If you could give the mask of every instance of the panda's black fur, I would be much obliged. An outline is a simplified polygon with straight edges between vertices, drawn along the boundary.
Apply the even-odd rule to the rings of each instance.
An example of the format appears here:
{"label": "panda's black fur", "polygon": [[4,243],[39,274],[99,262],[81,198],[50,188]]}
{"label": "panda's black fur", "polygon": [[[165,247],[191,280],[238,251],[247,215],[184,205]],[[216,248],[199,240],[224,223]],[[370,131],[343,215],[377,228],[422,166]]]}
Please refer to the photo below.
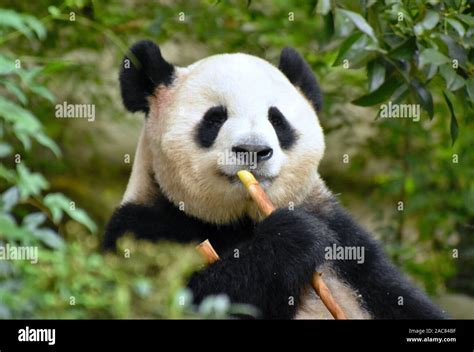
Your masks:
{"label": "panda's black fur", "polygon": [[[407,281],[388,259],[371,235],[355,222],[347,212],[341,208],[336,199],[332,196],[321,204],[304,203],[292,210],[279,209],[259,223],[247,217],[226,225],[211,224],[189,215],[179,209],[164,196],[160,194],[152,205],[124,203],[113,214],[107,226],[103,245],[106,250],[114,249],[116,240],[126,232],[133,232],[137,238],[152,240],[171,240],[184,243],[196,242],[209,239],[222,259],[194,274],[188,284],[193,293],[195,301],[199,302],[208,295],[224,293],[234,302],[251,304],[259,309],[262,318],[290,319],[294,317],[300,304],[300,297],[310,281],[315,268],[325,264],[324,248],[337,244],[343,246],[359,246],[365,248],[365,262],[361,264],[343,260],[332,263],[332,268],[340,278],[359,294],[361,307],[376,319],[441,319],[446,317],[423,293]],[[129,110],[148,112],[146,97],[153,93],[152,85],[169,84],[173,72],[161,56],[158,48],[149,42],[140,42],[131,49],[142,66],[131,71],[123,71],[120,78],[125,105]],[[308,66],[293,49],[283,49],[279,67],[292,83],[297,86],[317,110],[321,107],[321,94],[317,83]],[[294,297],[295,304],[288,304],[289,297]],[[403,297],[403,305],[398,305],[399,297]],[[151,173],[150,180],[155,180]],[[236,248],[239,254],[236,259]]]}
{"label": "panda's black fur", "polygon": [[322,95],[318,83],[309,66],[294,49],[288,47],[283,49],[280,57],[279,68],[295,86],[299,87],[306,97],[312,104],[316,111],[320,111],[322,108]]}
{"label": "panda's black fur", "polygon": [[127,109],[132,112],[140,112],[148,113],[149,109],[147,99],[148,96],[152,95],[156,87],[161,84],[166,85],[171,84],[174,71],[174,67],[163,59],[159,47],[150,41],[140,41],[131,48],[130,52],[124,59],[120,74],[120,81],[121,93],[124,104]]}

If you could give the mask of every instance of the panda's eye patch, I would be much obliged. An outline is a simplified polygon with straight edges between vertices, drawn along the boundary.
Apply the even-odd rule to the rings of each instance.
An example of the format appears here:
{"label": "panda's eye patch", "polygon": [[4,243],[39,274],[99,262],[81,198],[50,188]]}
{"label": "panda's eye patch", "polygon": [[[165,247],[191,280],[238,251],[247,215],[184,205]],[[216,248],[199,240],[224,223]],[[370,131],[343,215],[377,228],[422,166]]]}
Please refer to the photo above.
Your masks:
{"label": "panda's eye patch", "polygon": [[207,148],[211,147],[217,137],[219,131],[222,126],[228,118],[227,109],[223,106],[216,106],[209,109],[204,115],[202,119],[198,125],[196,131],[195,139],[197,143],[203,147]]}
{"label": "panda's eye patch", "polygon": [[227,111],[226,107],[222,106],[217,106],[209,109],[205,114],[203,118],[203,122],[205,122],[211,125],[222,125],[227,119]]}
{"label": "panda's eye patch", "polygon": [[296,142],[297,136],[295,131],[278,108],[274,107],[270,107],[268,113],[268,117],[269,121],[272,125],[278,137],[281,148],[285,149],[289,149]]}

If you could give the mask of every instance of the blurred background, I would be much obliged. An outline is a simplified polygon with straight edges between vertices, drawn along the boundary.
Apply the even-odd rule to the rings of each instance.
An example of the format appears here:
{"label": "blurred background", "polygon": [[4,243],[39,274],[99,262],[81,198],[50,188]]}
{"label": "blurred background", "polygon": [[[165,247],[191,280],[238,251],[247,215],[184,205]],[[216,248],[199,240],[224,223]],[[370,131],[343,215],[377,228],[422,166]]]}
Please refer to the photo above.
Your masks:
{"label": "blurred background", "polygon": [[[324,109],[319,116],[326,135],[327,151],[319,172],[349,211],[381,240],[393,261],[453,317],[474,319],[474,63],[474,27],[473,2],[465,0],[397,1],[280,0],[276,1],[106,1],[77,0],[24,2],[0,0],[0,245],[39,246],[39,263],[0,260],[0,318],[99,318],[225,316],[230,308],[223,296],[196,310],[178,298],[188,297],[182,288],[187,276],[202,264],[192,247],[164,244],[155,245],[124,239],[117,254],[100,254],[99,245],[106,221],[119,203],[126,186],[143,117],[127,113],[120,100],[118,73],[123,55],[134,42],[146,38],[158,42],[167,61],[183,66],[210,55],[225,52],[247,52],[277,64],[282,47],[294,46],[312,66],[324,93]],[[421,120],[379,118],[380,105],[390,102],[421,105]],[[56,104],[94,104],[95,120],[55,118]]]}

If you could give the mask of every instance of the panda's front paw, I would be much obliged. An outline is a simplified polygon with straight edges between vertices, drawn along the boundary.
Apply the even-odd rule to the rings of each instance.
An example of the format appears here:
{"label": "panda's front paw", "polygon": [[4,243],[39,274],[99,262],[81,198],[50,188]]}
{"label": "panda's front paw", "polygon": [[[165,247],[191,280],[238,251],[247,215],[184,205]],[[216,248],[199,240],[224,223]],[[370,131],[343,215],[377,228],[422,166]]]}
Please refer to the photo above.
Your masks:
{"label": "panda's front paw", "polygon": [[270,242],[277,260],[283,260],[299,267],[297,270],[305,269],[312,273],[313,270],[324,262],[324,252],[326,247],[331,245],[335,241],[331,231],[327,228],[326,224],[315,216],[301,209],[290,210],[286,209],[278,209],[258,225],[256,229],[256,235]]}

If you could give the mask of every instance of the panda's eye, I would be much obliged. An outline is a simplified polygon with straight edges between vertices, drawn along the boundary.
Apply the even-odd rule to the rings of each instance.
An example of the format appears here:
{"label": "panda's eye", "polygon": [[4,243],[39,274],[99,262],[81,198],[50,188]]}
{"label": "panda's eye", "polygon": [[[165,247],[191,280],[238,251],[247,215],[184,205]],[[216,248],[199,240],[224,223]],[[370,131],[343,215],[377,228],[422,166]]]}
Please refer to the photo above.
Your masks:
{"label": "panda's eye", "polygon": [[211,147],[216,139],[220,129],[226,121],[228,116],[226,107],[222,106],[216,106],[209,109],[204,115],[202,119],[196,128],[195,137],[196,142],[202,147],[207,148]]}
{"label": "panda's eye", "polygon": [[219,126],[223,124],[227,119],[227,111],[226,107],[222,106],[217,106],[209,109],[205,114],[202,120],[209,124],[213,125],[217,125]]}
{"label": "panda's eye", "polygon": [[269,110],[268,116],[270,123],[275,127],[273,128],[285,126],[284,125],[285,123],[286,122],[284,117],[280,111],[276,108],[275,107],[271,107]]}
{"label": "panda's eye", "polygon": [[297,139],[297,135],[295,131],[278,108],[274,107],[270,107],[268,111],[268,117],[269,121],[272,125],[276,133],[279,140],[280,146],[284,149],[288,149],[293,146]]}
{"label": "panda's eye", "polygon": [[270,122],[273,126],[275,128],[286,128],[290,127],[289,124],[284,116],[280,111],[279,109],[275,107],[271,107],[268,112],[268,118]]}

